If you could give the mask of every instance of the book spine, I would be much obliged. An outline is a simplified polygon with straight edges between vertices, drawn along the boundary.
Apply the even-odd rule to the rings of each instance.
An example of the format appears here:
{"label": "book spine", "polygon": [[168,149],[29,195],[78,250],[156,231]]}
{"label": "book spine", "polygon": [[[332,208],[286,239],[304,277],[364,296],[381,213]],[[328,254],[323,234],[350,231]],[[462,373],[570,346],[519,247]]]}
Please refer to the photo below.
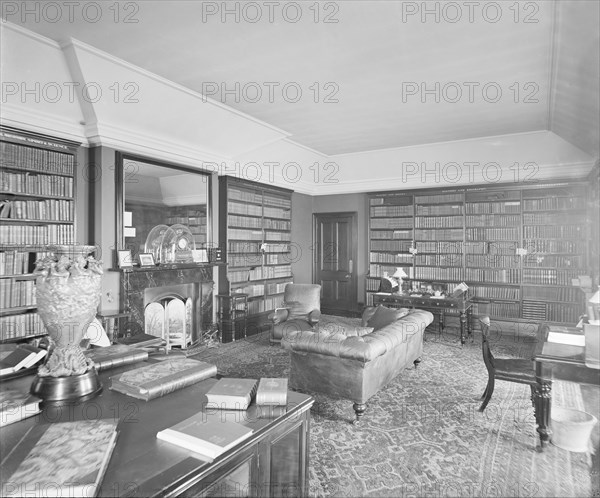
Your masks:
{"label": "book spine", "polygon": [[129,353],[121,357],[107,358],[98,360],[94,360],[95,365],[98,371],[109,369],[117,366],[121,366],[130,364],[146,360],[148,357],[148,353],[144,351],[139,351],[141,352]]}
{"label": "book spine", "polygon": [[152,382],[141,388],[140,393],[148,400],[160,397],[198,382],[217,375],[217,367],[213,365],[211,368],[203,368],[202,370],[192,369],[188,369],[168,377]]}

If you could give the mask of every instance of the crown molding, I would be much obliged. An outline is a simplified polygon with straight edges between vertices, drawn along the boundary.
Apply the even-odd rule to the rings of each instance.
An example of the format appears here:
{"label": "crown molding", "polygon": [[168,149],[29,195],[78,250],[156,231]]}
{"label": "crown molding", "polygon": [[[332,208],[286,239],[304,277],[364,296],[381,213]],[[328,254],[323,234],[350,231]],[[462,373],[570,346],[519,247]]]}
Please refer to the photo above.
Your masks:
{"label": "crown molding", "polygon": [[59,45],[64,50],[71,47],[82,50],[111,62],[143,76],[200,100],[204,103],[208,103],[236,116],[244,119],[280,134],[283,138],[291,135],[289,132],[253,117],[197,92],[142,68],[78,40],[71,37],[70,40]]}
{"label": "crown molding", "polygon": [[203,167],[205,163],[216,163],[227,162],[229,158],[204,149],[192,147],[156,136],[138,133],[131,130],[113,125],[95,123],[86,126],[85,132],[91,146],[106,146],[114,148],[126,153],[130,153],[164,160],[194,167]]}
{"label": "crown molding", "polygon": [[27,108],[8,103],[2,104],[2,111],[0,115],[0,121],[3,125],[18,128],[37,133],[50,135],[78,142],[85,146],[89,145],[84,128],[83,123],[75,124],[73,121],[65,119],[55,114],[52,114],[37,110],[33,111]]}
{"label": "crown molding", "polygon": [[42,43],[58,50],[61,50],[61,45],[57,42],[51,39],[27,29],[19,25],[15,24],[0,17],[0,29],[10,29],[38,42]]}

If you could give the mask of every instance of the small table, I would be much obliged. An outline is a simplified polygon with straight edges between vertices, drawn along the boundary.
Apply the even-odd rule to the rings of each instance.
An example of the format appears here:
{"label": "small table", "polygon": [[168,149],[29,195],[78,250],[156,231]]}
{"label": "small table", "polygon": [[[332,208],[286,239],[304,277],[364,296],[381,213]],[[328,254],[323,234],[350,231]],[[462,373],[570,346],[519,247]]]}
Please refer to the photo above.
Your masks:
{"label": "small table", "polygon": [[460,336],[461,344],[464,345],[466,335],[473,341],[472,326],[471,327],[473,305],[471,300],[464,294],[458,297],[446,297],[440,298],[383,293],[375,293],[373,296],[373,303],[375,306],[382,304],[395,308],[406,307],[423,309],[431,311],[438,314],[442,333],[445,326],[444,322],[446,310],[451,309],[459,312],[460,322]]}
{"label": "small table", "polygon": [[596,385],[600,385],[600,370],[587,367],[585,361],[585,346],[580,346],[548,342],[548,333],[555,332],[577,336],[584,336],[583,330],[577,328],[551,325],[542,323],[538,328],[536,345],[534,353],[534,358],[537,384],[534,393],[534,402],[537,427],[542,448],[546,445],[552,434],[549,425],[551,414],[551,388],[553,379]]}

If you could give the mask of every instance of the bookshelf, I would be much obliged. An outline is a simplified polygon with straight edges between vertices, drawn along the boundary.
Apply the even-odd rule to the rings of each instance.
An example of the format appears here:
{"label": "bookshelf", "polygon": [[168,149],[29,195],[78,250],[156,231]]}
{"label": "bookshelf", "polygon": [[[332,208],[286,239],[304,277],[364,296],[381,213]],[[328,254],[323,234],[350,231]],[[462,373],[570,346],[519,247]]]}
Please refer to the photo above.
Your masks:
{"label": "bookshelf", "polygon": [[[267,314],[282,304],[285,285],[292,282],[291,261],[291,190],[261,184],[228,176],[221,176],[219,180],[219,224],[219,243],[227,248],[226,254],[227,272],[220,272],[219,287],[221,294],[247,293],[248,324],[259,324],[266,319]],[[247,329],[247,334],[252,335],[251,329]]]}
{"label": "bookshelf", "polygon": [[366,284],[366,303],[371,304],[379,286],[379,280],[386,272],[391,276],[399,265],[410,276],[403,282],[405,291],[433,282],[447,284],[449,293],[461,281],[468,283],[474,304],[474,314],[485,313],[496,319],[509,321],[575,323],[583,311],[583,296],[579,288],[572,286],[572,279],[590,272],[587,263],[589,223],[586,223],[586,184],[576,182],[522,187],[503,186],[374,193],[369,195],[369,273]]}
{"label": "bookshelf", "polygon": [[36,311],[34,269],[36,260],[48,255],[48,245],[75,243],[75,191],[76,155],[78,144],[71,142],[0,126],[0,155],[2,162],[0,173],[0,232],[2,243],[0,247],[0,342],[13,342],[45,335],[44,326]]}
{"label": "bookshelf", "polygon": [[206,205],[182,206],[172,207],[168,210],[168,214],[166,222],[167,225],[183,224],[189,228],[195,241],[195,245],[197,249],[206,247],[207,239],[207,216]]}

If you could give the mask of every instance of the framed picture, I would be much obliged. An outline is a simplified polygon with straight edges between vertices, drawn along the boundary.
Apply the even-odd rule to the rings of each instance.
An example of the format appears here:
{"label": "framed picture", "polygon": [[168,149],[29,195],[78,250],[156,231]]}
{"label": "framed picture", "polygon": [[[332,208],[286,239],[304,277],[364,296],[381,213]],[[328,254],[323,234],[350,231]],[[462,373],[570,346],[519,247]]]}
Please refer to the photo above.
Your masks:
{"label": "framed picture", "polygon": [[132,256],[131,255],[131,251],[129,250],[119,250],[117,251],[118,259],[118,264],[119,268],[129,268],[133,266]]}
{"label": "framed picture", "polygon": [[152,253],[141,253],[138,255],[140,266],[144,267],[151,266],[155,266],[155,262]]}

